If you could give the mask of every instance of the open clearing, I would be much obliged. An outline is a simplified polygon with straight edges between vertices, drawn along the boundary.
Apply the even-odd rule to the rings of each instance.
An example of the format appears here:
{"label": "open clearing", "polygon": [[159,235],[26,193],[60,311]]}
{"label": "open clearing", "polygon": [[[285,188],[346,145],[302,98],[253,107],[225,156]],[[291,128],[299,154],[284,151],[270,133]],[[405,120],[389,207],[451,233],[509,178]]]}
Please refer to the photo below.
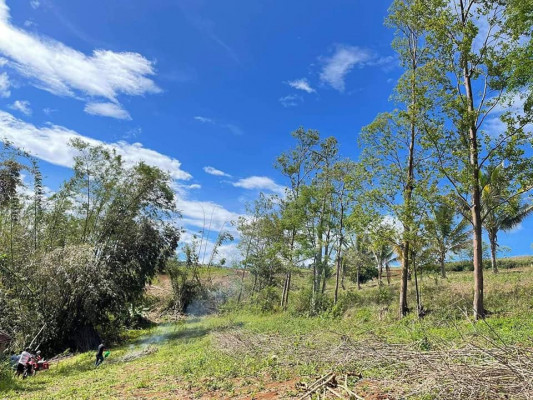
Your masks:
{"label": "open clearing", "polygon": [[529,268],[504,270],[498,275],[487,274],[487,308],[492,312],[488,320],[474,323],[467,316],[471,293],[471,272],[455,272],[446,281],[428,275],[422,279],[422,297],[430,312],[420,321],[413,315],[401,320],[396,315],[397,280],[381,288],[370,282],[360,292],[350,289],[350,304],[345,310],[316,317],[295,316],[293,312],[261,313],[251,308],[202,317],[189,317],[182,321],[161,323],[153,328],[128,332],[122,345],[111,348],[110,356],[101,367],[95,369],[93,352],[76,355],[53,364],[50,370],[30,379],[4,383],[0,393],[1,399],[90,399],[94,398],[151,399],[256,399],[297,398],[304,394],[302,383],[310,384],[322,375],[331,371],[339,375],[350,374],[348,385],[363,399],[500,398],[523,399],[532,397],[533,358],[531,354],[533,327],[530,311],[533,300],[533,270]]}

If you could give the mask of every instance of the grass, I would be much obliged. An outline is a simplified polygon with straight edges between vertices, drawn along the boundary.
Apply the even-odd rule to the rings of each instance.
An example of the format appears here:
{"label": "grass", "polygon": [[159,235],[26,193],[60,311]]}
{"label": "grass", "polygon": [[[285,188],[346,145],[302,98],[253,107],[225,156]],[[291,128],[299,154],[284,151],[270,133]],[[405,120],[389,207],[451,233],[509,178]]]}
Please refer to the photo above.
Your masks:
{"label": "grass", "polygon": [[[371,282],[360,291],[349,290],[352,294],[343,298],[345,312],[327,312],[313,318],[295,315],[294,310],[265,314],[250,308],[199,318],[190,317],[183,321],[159,325],[155,328],[128,332],[122,345],[111,349],[110,357],[98,368],[94,368],[94,352],[83,353],[53,364],[50,370],[25,380],[3,378],[0,382],[0,399],[75,399],[155,398],[160,399],[217,398],[260,398],[259,393],[277,393],[284,398],[295,395],[294,384],[297,379],[310,379],[317,374],[333,369],[337,371],[361,371],[366,378],[384,382],[380,390],[386,391],[398,372],[394,364],[368,367],[359,360],[330,359],[332,349],[346,341],[362,344],[372,342],[401,344],[422,351],[438,348],[456,348],[488,336],[504,344],[530,347],[533,334],[533,320],[529,311],[533,305],[533,268],[502,270],[498,275],[486,274],[486,308],[492,312],[486,322],[473,323],[468,317],[472,294],[472,277],[470,272],[454,272],[444,281],[431,275],[424,276],[421,283],[423,304],[431,311],[420,321],[413,314],[401,320],[396,315],[398,284],[396,278],[390,287],[379,288]],[[374,387],[373,381],[364,381],[363,386]],[[433,398],[430,393],[422,393],[419,398]],[[411,292],[410,305],[415,303]],[[293,301],[298,301],[294,292]]]}

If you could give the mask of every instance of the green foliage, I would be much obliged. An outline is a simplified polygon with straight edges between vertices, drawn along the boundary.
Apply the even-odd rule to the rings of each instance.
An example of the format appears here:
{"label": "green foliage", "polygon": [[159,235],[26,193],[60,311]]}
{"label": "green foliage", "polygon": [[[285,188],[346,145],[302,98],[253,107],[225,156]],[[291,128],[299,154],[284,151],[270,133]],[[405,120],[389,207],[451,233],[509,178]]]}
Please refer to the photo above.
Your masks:
{"label": "green foliage", "polygon": [[[378,277],[378,270],[374,264],[370,263],[361,263],[359,266],[359,283],[363,284]],[[358,273],[357,268],[350,268],[349,273],[349,277],[352,282],[357,283],[357,275]]]}
{"label": "green foliage", "polygon": [[[28,343],[41,327],[45,326],[35,345],[41,345],[42,349],[60,350],[66,347],[85,349],[95,347],[104,335],[109,340],[118,337],[122,326],[140,323],[136,310],[141,306],[146,284],[165,266],[166,261],[176,248],[180,235],[172,220],[175,215],[174,195],[170,187],[170,177],[156,168],[140,163],[132,167],[124,166],[120,157],[103,146],[95,146],[76,140],[71,144],[78,153],[75,157],[74,174],[57,192],[48,198],[44,197],[42,178],[35,160],[22,153],[6,148],[0,155],[0,184],[2,200],[0,207],[0,247],[8,250],[0,261],[0,326],[15,338],[13,345],[19,349]],[[22,186],[19,173],[23,170],[29,172],[33,181],[33,193],[18,191]]]}
{"label": "green foliage", "polygon": [[257,293],[255,300],[256,307],[262,312],[267,313],[272,312],[278,309],[280,301],[280,296],[279,292],[276,288],[271,286],[267,286]]}

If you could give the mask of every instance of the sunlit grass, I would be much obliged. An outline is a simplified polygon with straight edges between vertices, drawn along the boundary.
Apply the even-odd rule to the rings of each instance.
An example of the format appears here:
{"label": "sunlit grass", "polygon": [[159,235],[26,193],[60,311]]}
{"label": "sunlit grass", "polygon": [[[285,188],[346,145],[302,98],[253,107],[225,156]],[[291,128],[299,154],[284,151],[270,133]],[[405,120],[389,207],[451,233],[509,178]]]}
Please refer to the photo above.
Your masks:
{"label": "sunlit grass", "polygon": [[[124,344],[111,349],[110,357],[98,368],[94,367],[94,352],[83,353],[53,364],[50,370],[26,380],[4,379],[0,384],[0,399],[48,399],[181,398],[222,398],[244,393],[260,392],[269,382],[290,380],[298,377],[313,376],[332,367],[331,363],[318,357],[311,362],[302,362],[287,350],[298,348],[320,354],[330,346],[348,338],[355,343],[365,341],[385,341],[389,343],[401,343],[425,351],[435,348],[456,347],[487,335],[508,344],[530,345],[533,332],[533,320],[529,312],[533,302],[533,269],[528,268],[519,270],[505,270],[496,275],[486,271],[486,307],[491,313],[486,322],[474,323],[469,317],[472,292],[472,272],[450,273],[448,279],[436,279],[433,275],[423,276],[421,284],[423,305],[430,311],[421,321],[413,314],[403,319],[398,319],[396,310],[398,282],[380,289],[372,282],[351,297],[350,304],[343,316],[330,312],[314,317],[297,316],[292,310],[264,315],[251,307],[202,318],[191,317],[184,321],[160,325],[155,328],[126,332]],[[271,350],[259,351],[247,348],[246,344],[235,343],[235,351],[224,348],[220,343],[225,333],[241,332],[245,338],[269,338],[277,343]],[[384,368],[364,371],[366,376],[375,377],[394,375],[394,370]],[[347,369],[359,367],[357,362],[335,368]],[[410,307],[414,306],[414,293],[410,293]],[[132,353],[140,357],[130,360]],[[142,355],[150,345],[150,352]]]}

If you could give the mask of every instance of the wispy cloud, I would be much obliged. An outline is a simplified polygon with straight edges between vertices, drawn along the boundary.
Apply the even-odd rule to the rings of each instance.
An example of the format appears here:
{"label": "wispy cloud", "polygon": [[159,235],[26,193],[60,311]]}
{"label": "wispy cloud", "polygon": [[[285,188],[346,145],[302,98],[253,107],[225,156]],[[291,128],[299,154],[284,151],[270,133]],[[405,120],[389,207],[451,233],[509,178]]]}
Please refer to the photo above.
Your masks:
{"label": "wispy cloud", "polygon": [[[523,92],[516,92],[514,93],[505,95],[501,97],[495,97],[488,99],[486,106],[487,108],[492,107],[492,110],[480,128],[491,136],[494,137],[505,135],[508,130],[507,123],[500,118],[506,113],[510,113],[517,116],[524,116],[524,107],[527,97],[527,93]],[[533,124],[529,123],[523,128],[528,132],[533,132]]]}
{"label": "wispy cloud", "polygon": [[10,96],[11,95],[9,78],[7,73],[3,72],[1,73],[0,74],[0,97],[6,98]]}
{"label": "wispy cloud", "polygon": [[116,52],[102,49],[94,50],[91,55],[87,55],[58,41],[25,31],[12,25],[10,21],[9,8],[4,0],[0,0],[0,53],[9,59],[8,66],[27,78],[33,85],[56,95],[80,98],[80,96],[99,97],[118,104],[118,96],[122,94],[134,96],[149,93],[156,93],[161,91],[151,78],[155,73],[153,63],[145,58],[141,54],[132,52]]}
{"label": "wispy cloud", "polygon": [[59,166],[71,167],[74,163],[75,150],[68,143],[73,139],[81,139],[92,145],[102,145],[108,148],[116,150],[126,164],[132,165],[140,161],[156,166],[168,172],[175,180],[191,180],[191,175],[181,169],[181,164],[178,160],[144,147],[141,143],[130,143],[123,141],[108,143],[84,136],[74,131],[60,126],[54,125],[39,127],[23,121],[4,111],[0,111],[0,139],[9,141],[18,147],[43,160]]}
{"label": "wispy cloud", "polygon": [[30,3],[31,7],[34,9],[40,8],[39,7],[40,5],[40,1],[38,0],[31,0]]}
{"label": "wispy cloud", "polygon": [[212,118],[203,116],[194,116],[193,119],[204,124],[208,124],[212,125],[229,130],[233,135],[239,136],[244,134],[244,131],[237,125],[232,123],[228,123],[216,120]]}
{"label": "wispy cloud", "polygon": [[289,95],[279,98],[279,102],[281,103],[283,107],[287,108],[290,107],[294,107],[298,105],[303,102],[303,98],[299,95],[293,94],[295,95]]}
{"label": "wispy cloud", "polygon": [[54,109],[49,107],[45,107],[44,109],[43,107],[43,113],[44,113],[49,116],[50,115],[55,112],[57,112],[57,109]]}
{"label": "wispy cloud", "polygon": [[185,17],[193,27],[206,36],[226,52],[239,66],[241,62],[237,54],[232,47],[225,42],[215,31],[215,23],[210,19],[201,15],[203,10],[199,9],[203,6],[203,2],[189,1],[181,1],[177,3]]}
{"label": "wispy cloud", "polygon": [[16,100],[14,103],[8,106],[11,109],[16,110],[28,116],[32,114],[32,111],[30,107],[30,103],[29,101],[21,100]]}
{"label": "wispy cloud", "polygon": [[329,57],[323,59],[324,64],[320,76],[321,81],[329,85],[342,93],[345,89],[345,79],[347,74],[357,65],[363,65],[367,62],[372,59],[372,55],[370,51],[359,47],[343,45],[337,45],[333,54]]}
{"label": "wispy cloud", "polygon": [[94,115],[103,116],[126,120],[132,120],[130,115],[120,104],[109,102],[104,103],[89,103],[85,106],[84,111],[89,114]]}
{"label": "wispy cloud", "polygon": [[234,124],[229,123],[227,124],[223,124],[222,127],[224,127],[230,131],[233,134],[237,136],[240,136],[244,134],[244,131],[238,126]]}
{"label": "wispy cloud", "polygon": [[209,166],[204,166],[206,167],[203,167],[204,172],[205,172],[208,174],[216,176],[220,176],[231,177],[231,175],[224,172],[213,167]]}
{"label": "wispy cloud", "polygon": [[201,116],[195,116],[194,119],[198,121],[203,123],[207,123],[214,124],[214,121],[210,118],[205,117]]}
{"label": "wispy cloud", "polygon": [[304,78],[300,79],[298,79],[290,81],[287,82],[288,85],[296,89],[304,91],[308,93],[312,93],[316,92],[316,90],[310,86],[309,82]]}
{"label": "wispy cloud", "polygon": [[263,176],[252,176],[245,178],[241,179],[236,182],[232,183],[233,186],[251,190],[266,190],[283,195],[285,194],[285,187],[274,182],[271,178]]}

